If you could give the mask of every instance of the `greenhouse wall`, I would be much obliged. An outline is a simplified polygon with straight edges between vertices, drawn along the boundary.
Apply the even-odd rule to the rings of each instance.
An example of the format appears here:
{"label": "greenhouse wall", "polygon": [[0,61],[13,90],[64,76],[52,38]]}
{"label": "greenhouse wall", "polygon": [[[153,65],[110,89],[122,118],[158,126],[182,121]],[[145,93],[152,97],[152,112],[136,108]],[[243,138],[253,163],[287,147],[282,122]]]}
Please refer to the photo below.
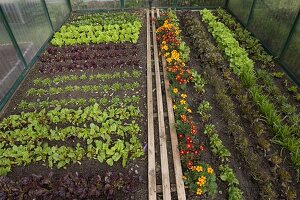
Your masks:
{"label": "greenhouse wall", "polygon": [[281,62],[291,77],[299,83],[300,77],[300,63],[298,58],[300,54],[300,29],[299,20],[300,0],[228,0],[227,5],[227,9],[235,15],[245,27],[251,31],[255,37],[257,37],[268,50]]}
{"label": "greenhouse wall", "polygon": [[17,81],[30,65],[32,65],[36,59],[37,55],[43,48],[51,37],[55,30],[59,28],[63,24],[65,19],[70,15],[70,8],[67,0],[0,0],[0,54],[1,58],[0,65],[0,107],[6,99],[4,97],[10,91],[14,84],[18,85]]}
{"label": "greenhouse wall", "polygon": [[[145,8],[149,6],[149,0],[71,0],[72,8],[74,10],[98,10],[121,9],[128,9],[133,8],[131,9]],[[161,7],[184,8],[196,8],[194,9],[205,7],[209,7],[216,8],[220,6],[224,7],[226,0],[152,0],[152,6],[157,7]]]}

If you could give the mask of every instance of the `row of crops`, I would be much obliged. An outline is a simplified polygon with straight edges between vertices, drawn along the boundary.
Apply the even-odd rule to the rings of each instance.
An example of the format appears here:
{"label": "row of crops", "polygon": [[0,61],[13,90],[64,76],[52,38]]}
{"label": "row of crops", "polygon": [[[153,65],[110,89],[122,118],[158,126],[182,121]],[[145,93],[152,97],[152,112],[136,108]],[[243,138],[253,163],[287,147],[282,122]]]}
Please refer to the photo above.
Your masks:
{"label": "row of crops", "polygon": [[140,172],[140,168],[148,165],[140,159],[144,157],[145,131],[143,120],[145,114],[144,69],[143,39],[140,35],[143,17],[138,13],[113,13],[111,14],[99,14],[75,15],[55,33],[50,45],[41,56],[7,110],[11,110],[0,121],[0,175],[7,178],[0,178],[0,199],[31,199],[35,198],[58,199],[78,198],[83,199],[105,197],[109,199],[124,193],[129,193],[135,190],[145,172]]}
{"label": "row of crops", "polygon": [[227,13],[221,9],[210,11],[205,9],[199,12],[185,11],[179,12],[169,11],[164,13],[158,21],[158,40],[160,44],[161,53],[166,60],[168,75],[171,82],[170,92],[173,98],[173,108],[176,120],[176,129],[179,140],[179,147],[184,175],[184,182],[189,191],[188,199],[195,199],[199,196],[212,199],[296,199],[299,194],[299,153],[300,142],[299,135],[299,119],[298,87],[288,79],[276,64],[271,56],[267,54],[256,39]]}

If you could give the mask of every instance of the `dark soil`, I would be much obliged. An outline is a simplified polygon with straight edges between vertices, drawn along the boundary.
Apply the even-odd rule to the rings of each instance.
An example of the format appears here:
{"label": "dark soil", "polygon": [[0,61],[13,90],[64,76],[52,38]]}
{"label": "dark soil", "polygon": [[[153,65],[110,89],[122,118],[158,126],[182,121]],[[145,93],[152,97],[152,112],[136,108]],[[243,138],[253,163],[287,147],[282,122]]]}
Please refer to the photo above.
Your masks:
{"label": "dark soil", "polygon": [[[138,95],[140,98],[139,107],[143,116],[136,121],[140,126],[141,130],[139,137],[143,146],[147,143],[147,121],[143,118],[147,116],[146,97],[146,37],[145,14],[141,11],[139,14],[143,22],[143,26],[140,33],[140,37],[137,44],[125,44],[126,47],[132,47],[133,49],[129,51],[125,50],[117,50],[113,49],[108,51],[102,50],[104,51],[89,51],[89,47],[82,45],[76,45],[76,47],[84,46],[86,51],[82,54],[87,54],[92,53],[96,55],[106,55],[95,61],[109,63],[121,60],[138,60],[138,65],[132,66],[124,65],[112,66],[108,64],[105,68],[86,69],[76,70],[66,70],[56,73],[41,73],[39,70],[45,66],[53,66],[58,65],[58,62],[52,60],[50,65],[48,61],[47,65],[39,60],[32,68],[25,79],[7,105],[3,112],[1,119],[12,114],[18,114],[23,111],[17,108],[18,103],[22,100],[35,102],[43,100],[65,99],[76,98],[83,98],[88,99],[93,97],[95,98],[119,96],[121,98],[127,96]],[[107,94],[99,93],[72,92],[68,94],[45,96],[39,98],[26,95],[27,90],[34,87],[33,80],[39,77],[42,78],[53,78],[57,75],[66,75],[75,74],[80,75],[84,74],[88,75],[102,73],[111,73],[116,72],[131,71],[134,69],[142,71],[142,76],[138,79],[132,79],[109,80],[102,82],[96,80],[90,81],[87,80],[83,81],[76,81],[68,82],[69,85],[109,84],[110,85],[117,81],[123,83],[137,81],[140,83],[140,87],[132,91],[121,91]],[[147,160],[146,155],[133,161],[128,161],[127,165],[124,170],[120,162],[116,163],[111,167],[105,164],[102,164],[95,160],[83,159],[80,164],[76,163],[76,164],[67,165],[65,169],[51,169],[42,163],[38,163],[25,166],[14,166],[12,172],[8,174],[8,177],[14,180],[17,180],[24,176],[28,176],[31,174],[37,174],[46,175],[52,172],[57,176],[62,176],[68,172],[76,172],[85,177],[94,176],[98,174],[103,174],[109,171],[116,171],[125,172],[130,170],[140,175],[142,181],[138,188],[136,188],[136,192],[129,194],[128,198],[133,199],[143,199],[148,195],[147,182]],[[64,47],[59,50],[62,56],[69,57],[68,50],[73,47]],[[67,140],[63,145],[71,146],[78,141]],[[109,54],[114,54],[116,55],[121,52],[125,55],[123,56],[119,56],[109,57]],[[61,145],[62,142],[51,142],[55,145]],[[123,196],[118,196],[118,199],[128,199]],[[67,64],[73,61],[66,59]],[[58,86],[63,86],[67,84],[62,84]],[[97,45],[101,47],[106,45]],[[59,64],[64,63],[59,61]]]}

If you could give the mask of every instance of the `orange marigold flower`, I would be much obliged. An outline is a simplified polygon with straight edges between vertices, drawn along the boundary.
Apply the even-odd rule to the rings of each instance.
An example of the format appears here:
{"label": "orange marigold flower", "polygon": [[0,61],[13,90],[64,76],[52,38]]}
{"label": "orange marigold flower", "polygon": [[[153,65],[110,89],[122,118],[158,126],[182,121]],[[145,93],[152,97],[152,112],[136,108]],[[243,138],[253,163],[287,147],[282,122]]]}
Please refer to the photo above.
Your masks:
{"label": "orange marigold flower", "polygon": [[197,185],[201,186],[205,185],[206,181],[206,177],[204,176],[202,176],[198,178],[198,180]]}
{"label": "orange marigold flower", "polygon": [[181,94],[181,97],[185,99],[187,96],[186,94]]}
{"label": "orange marigold flower", "polygon": [[168,58],[165,60],[169,63],[173,62],[172,61],[172,58]]}
{"label": "orange marigold flower", "polygon": [[197,172],[202,172],[203,170],[202,166],[197,166],[196,169]]}
{"label": "orange marigold flower", "polygon": [[186,115],[180,115],[182,121],[185,122],[187,121],[187,119]]}
{"label": "orange marigold flower", "polygon": [[207,169],[207,173],[211,174],[215,171],[210,167],[208,167]]}
{"label": "orange marigold flower", "polygon": [[177,88],[173,88],[173,93],[177,94],[178,93],[178,89]]}
{"label": "orange marigold flower", "polygon": [[181,101],[180,99],[180,103],[181,105],[186,104],[186,100],[182,99]]}
{"label": "orange marigold flower", "polygon": [[169,49],[167,45],[164,45],[160,48],[166,51]]}
{"label": "orange marigold flower", "polygon": [[203,192],[201,188],[197,188],[197,192],[196,193],[197,195],[201,195]]}

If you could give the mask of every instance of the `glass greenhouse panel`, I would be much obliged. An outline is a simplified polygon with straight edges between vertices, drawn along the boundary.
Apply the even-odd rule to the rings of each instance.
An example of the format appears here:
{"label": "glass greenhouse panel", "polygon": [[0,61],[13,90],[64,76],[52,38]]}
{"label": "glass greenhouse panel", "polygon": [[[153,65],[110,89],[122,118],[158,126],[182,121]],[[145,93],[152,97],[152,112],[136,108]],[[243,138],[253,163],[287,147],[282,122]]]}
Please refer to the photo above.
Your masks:
{"label": "glass greenhouse panel", "polygon": [[224,6],[225,2],[225,0],[174,0],[177,1],[177,7],[213,7]]}
{"label": "glass greenhouse panel", "polygon": [[299,60],[300,50],[300,20],[298,20],[298,22],[296,26],[296,28],[293,34],[287,50],[284,54],[283,59],[283,61],[287,64],[288,64],[290,71],[295,74],[296,78],[297,76],[299,80],[300,78],[300,64]]}
{"label": "glass greenhouse panel", "polygon": [[1,5],[14,35],[19,45],[22,52],[27,63],[29,63],[51,34],[51,30],[50,25],[43,8],[42,4],[40,0],[2,0]]}
{"label": "glass greenhouse panel", "polygon": [[54,29],[60,28],[59,27],[64,21],[68,15],[70,11],[68,5],[67,0],[46,0],[46,2],[48,10],[53,26]]}
{"label": "glass greenhouse panel", "polygon": [[118,0],[71,0],[71,4],[73,9],[76,10],[89,10],[106,9],[116,9],[120,8],[120,1]]}
{"label": "glass greenhouse panel", "polygon": [[254,9],[249,26],[249,28],[270,50],[275,56],[278,56],[282,49],[290,31],[300,6],[300,0],[257,0]]}
{"label": "glass greenhouse panel", "polygon": [[0,63],[0,101],[5,95],[7,93],[14,83],[18,78],[24,68],[24,67],[20,60],[17,56],[17,53],[9,37],[9,36],[4,27],[2,19],[0,19],[0,58],[1,56]]}
{"label": "glass greenhouse panel", "polygon": [[228,4],[228,8],[236,15],[243,24],[246,24],[248,19],[253,2],[253,0],[229,0]]}
{"label": "glass greenhouse panel", "polygon": [[145,8],[149,6],[148,1],[149,0],[124,0],[125,2],[125,8]]}
{"label": "glass greenhouse panel", "polygon": [[173,0],[153,0],[152,6],[153,5],[155,7],[172,7],[173,3]]}

